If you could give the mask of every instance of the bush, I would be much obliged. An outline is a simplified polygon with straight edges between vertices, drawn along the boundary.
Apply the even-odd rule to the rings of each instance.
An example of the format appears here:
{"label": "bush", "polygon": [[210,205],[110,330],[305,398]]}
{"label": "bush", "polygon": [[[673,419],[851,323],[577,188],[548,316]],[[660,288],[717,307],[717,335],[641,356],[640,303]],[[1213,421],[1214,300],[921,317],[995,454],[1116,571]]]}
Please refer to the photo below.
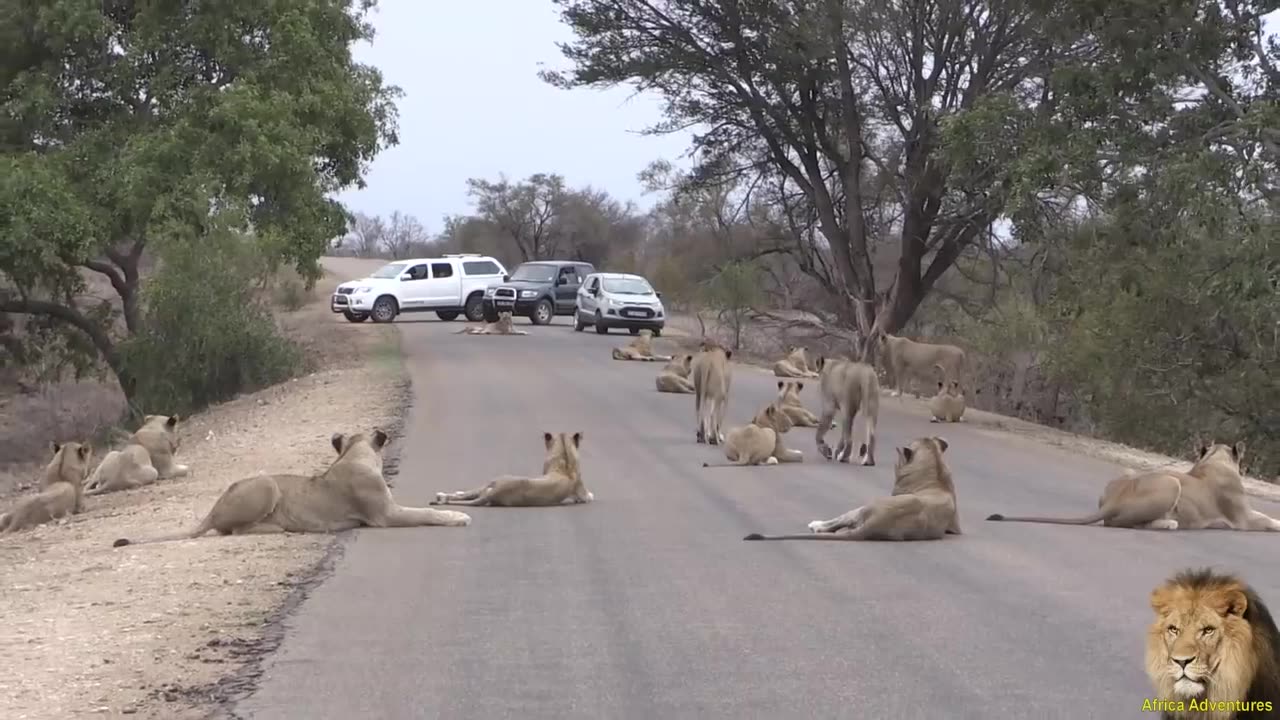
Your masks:
{"label": "bush", "polygon": [[254,291],[254,281],[261,271],[261,256],[251,241],[232,232],[218,232],[197,243],[174,244],[161,249],[160,266],[144,290],[144,327],[121,346],[121,358],[128,373],[138,380],[133,410],[150,413],[187,413],[284,380],[304,369],[303,355],[294,343],[280,334],[269,311]]}

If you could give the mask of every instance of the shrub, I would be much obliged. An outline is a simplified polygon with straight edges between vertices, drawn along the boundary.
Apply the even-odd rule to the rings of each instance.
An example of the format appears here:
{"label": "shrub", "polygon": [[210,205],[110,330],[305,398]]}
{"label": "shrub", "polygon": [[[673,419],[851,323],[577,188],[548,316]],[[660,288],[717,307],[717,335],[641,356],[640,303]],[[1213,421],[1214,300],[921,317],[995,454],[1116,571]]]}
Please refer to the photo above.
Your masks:
{"label": "shrub", "polygon": [[251,240],[230,231],[217,231],[199,243],[175,243],[160,249],[160,267],[142,294],[145,305],[144,327],[121,346],[122,363],[137,382],[133,411],[149,413],[187,413],[287,379],[304,368],[303,355],[293,342],[281,335],[269,311],[254,291],[254,281],[262,269],[260,254]]}

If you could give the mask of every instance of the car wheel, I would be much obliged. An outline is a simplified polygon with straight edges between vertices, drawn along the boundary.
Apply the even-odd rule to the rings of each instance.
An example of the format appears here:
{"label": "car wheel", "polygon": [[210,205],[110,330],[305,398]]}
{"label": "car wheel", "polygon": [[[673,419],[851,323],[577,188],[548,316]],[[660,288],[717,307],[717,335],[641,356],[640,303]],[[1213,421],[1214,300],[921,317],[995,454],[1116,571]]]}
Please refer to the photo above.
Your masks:
{"label": "car wheel", "polygon": [[360,323],[365,321],[369,318],[368,314],[362,313],[355,313],[351,311],[344,311],[344,316],[349,322],[356,323]]}
{"label": "car wheel", "polygon": [[397,305],[395,299],[390,296],[382,296],[377,299],[373,306],[371,315],[374,323],[387,323],[393,321],[397,313]]}
{"label": "car wheel", "polygon": [[460,313],[456,311],[438,311],[436,314],[441,321],[449,322],[457,319]]}
{"label": "car wheel", "polygon": [[542,299],[534,308],[530,316],[532,323],[536,325],[546,325],[551,323],[554,316],[554,308],[549,300]]}
{"label": "car wheel", "polygon": [[598,334],[608,334],[608,327],[604,323],[603,318],[598,311],[595,320],[595,329]]}
{"label": "car wheel", "polygon": [[483,303],[483,296],[479,293],[475,293],[466,300],[464,308],[464,313],[468,321],[475,322],[479,322],[485,319]]}
{"label": "car wheel", "polygon": [[575,311],[574,329],[576,332],[580,332],[584,330],[587,325],[582,321],[581,314]]}

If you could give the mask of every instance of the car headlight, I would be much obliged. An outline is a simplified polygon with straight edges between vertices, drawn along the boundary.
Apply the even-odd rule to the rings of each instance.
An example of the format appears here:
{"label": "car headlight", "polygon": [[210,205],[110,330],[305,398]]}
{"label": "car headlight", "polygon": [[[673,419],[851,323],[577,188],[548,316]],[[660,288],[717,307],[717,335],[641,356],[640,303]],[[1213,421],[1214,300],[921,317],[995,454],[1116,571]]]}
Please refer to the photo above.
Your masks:
{"label": "car headlight", "polygon": [[538,295],[537,291],[527,290],[523,290],[519,292],[522,299],[530,299],[535,297]]}
{"label": "car headlight", "polygon": [[487,288],[484,292],[484,297],[493,297],[497,288]]}
{"label": "car headlight", "polygon": [[354,292],[358,294],[362,294],[370,292],[372,288],[368,286],[357,287]]}

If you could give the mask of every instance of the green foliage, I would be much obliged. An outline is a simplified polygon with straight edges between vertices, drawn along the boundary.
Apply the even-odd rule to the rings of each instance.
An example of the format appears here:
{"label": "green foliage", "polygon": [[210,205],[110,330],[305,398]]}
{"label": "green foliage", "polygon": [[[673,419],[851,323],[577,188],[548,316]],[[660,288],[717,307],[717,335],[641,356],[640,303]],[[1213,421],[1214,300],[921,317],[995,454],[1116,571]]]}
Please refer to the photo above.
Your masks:
{"label": "green foliage", "polygon": [[733,346],[735,350],[741,348],[741,337],[750,315],[763,299],[762,280],[759,268],[751,261],[732,261],[703,284],[702,299],[705,306],[717,312],[722,323],[728,324],[734,335]]}
{"label": "green foliage", "polygon": [[[395,87],[385,86],[377,70],[352,61],[351,46],[373,36],[364,16],[376,4],[365,0],[230,0],[213,3],[89,3],[78,0],[0,0],[0,86],[6,88],[0,122],[0,312],[41,316],[90,341],[95,354],[120,374],[115,347],[121,336],[113,316],[122,312],[127,336],[143,331],[141,258],[158,242],[206,243],[215,211],[220,222],[255,236],[265,272],[289,263],[310,283],[319,275],[318,259],[332,237],[342,234],[348,218],[331,193],[360,183],[365,168],[380,149],[396,142]],[[97,273],[119,296],[114,305],[85,294],[85,273]],[[132,384],[120,377],[127,394]]]}
{"label": "green foliage", "polygon": [[132,404],[141,413],[188,413],[286,379],[304,368],[303,357],[295,344],[280,335],[267,307],[258,298],[253,285],[261,266],[261,251],[255,243],[229,230],[215,230],[201,244],[171,243],[161,249],[161,267],[146,288],[145,330],[123,343],[120,352],[125,370],[139,382]]}

